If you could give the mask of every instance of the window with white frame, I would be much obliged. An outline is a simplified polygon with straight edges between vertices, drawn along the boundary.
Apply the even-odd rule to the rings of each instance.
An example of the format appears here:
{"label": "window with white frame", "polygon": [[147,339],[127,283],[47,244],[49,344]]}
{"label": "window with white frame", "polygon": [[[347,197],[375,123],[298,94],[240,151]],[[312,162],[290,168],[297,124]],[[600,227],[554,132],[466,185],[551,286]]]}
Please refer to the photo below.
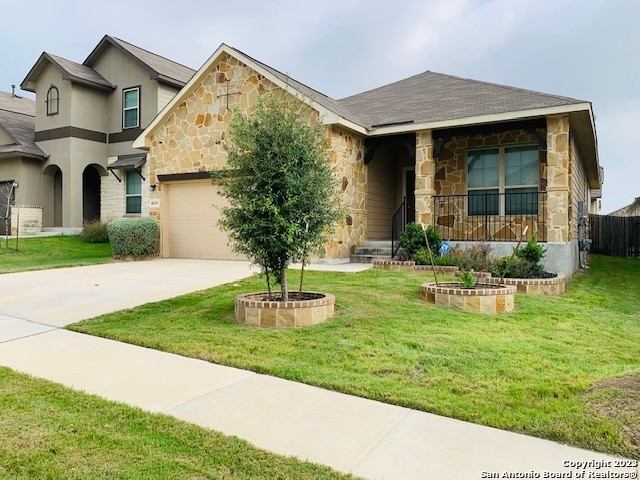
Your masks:
{"label": "window with white frame", "polygon": [[524,146],[520,147],[503,147],[491,149],[469,151],[467,167],[468,179],[468,215],[529,215],[538,213],[538,183],[539,179],[538,152],[537,146]]}
{"label": "window with white frame", "polygon": [[142,178],[136,171],[128,170],[126,173],[126,214],[141,214],[142,194]]}
{"label": "window with white frame", "polygon": [[46,104],[46,108],[47,116],[51,116],[59,114],[59,90],[55,85],[51,85],[47,92]]}
{"label": "window with white frame", "polygon": [[140,125],[140,87],[131,87],[123,90],[123,129],[132,128],[138,128]]}

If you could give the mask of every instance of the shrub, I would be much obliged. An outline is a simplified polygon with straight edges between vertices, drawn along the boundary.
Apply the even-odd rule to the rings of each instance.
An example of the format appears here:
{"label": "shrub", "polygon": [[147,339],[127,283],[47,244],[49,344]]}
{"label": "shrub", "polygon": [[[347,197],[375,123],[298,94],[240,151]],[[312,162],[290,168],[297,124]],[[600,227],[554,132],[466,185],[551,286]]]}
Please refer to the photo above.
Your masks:
{"label": "shrub", "polygon": [[469,289],[471,289],[475,287],[475,279],[473,275],[468,271],[465,270],[461,270],[460,275],[460,280],[462,288]]}
{"label": "shrub", "polygon": [[546,249],[541,245],[537,241],[537,234],[534,234],[527,242],[525,246],[518,250],[516,255],[520,258],[524,259],[534,264],[538,265],[546,253]]}
{"label": "shrub", "polygon": [[80,237],[84,242],[91,243],[109,243],[108,227],[106,223],[103,223],[99,221],[95,221],[93,222],[89,222],[84,224]]}
{"label": "shrub", "polygon": [[125,218],[112,221],[108,225],[108,232],[114,256],[119,257],[126,257],[130,256],[137,257],[155,255],[157,252],[159,229],[158,223],[152,218],[144,217],[142,218]]}
{"label": "shrub", "polygon": [[441,266],[457,266],[457,258],[454,256],[457,254],[453,250],[448,253],[438,257],[434,257],[435,264]]}
{"label": "shrub", "polygon": [[538,277],[541,271],[541,267],[537,264],[535,264],[526,259],[520,257],[516,255],[512,259],[511,256],[506,256],[497,260],[492,267],[491,272],[494,277],[501,277],[504,275],[505,278],[534,278]]}
{"label": "shrub", "polygon": [[[421,223],[412,222],[406,225],[405,230],[400,237],[400,246],[409,258],[416,260],[416,254],[423,248],[427,248]],[[429,245],[434,255],[438,257],[442,242],[441,238],[438,232],[433,226],[429,225],[427,228],[427,236],[429,243]]]}
{"label": "shrub", "polygon": [[[430,256],[429,251],[426,247],[422,247],[418,252],[414,254],[413,258],[416,264],[421,265],[431,265],[431,260]],[[434,262],[437,264],[438,257],[434,255]]]}
{"label": "shrub", "polygon": [[453,249],[450,254],[456,265],[462,270],[479,272],[480,271],[488,271],[493,263],[493,259],[490,254],[491,250],[490,244],[486,242],[478,242],[465,250],[457,249]]}

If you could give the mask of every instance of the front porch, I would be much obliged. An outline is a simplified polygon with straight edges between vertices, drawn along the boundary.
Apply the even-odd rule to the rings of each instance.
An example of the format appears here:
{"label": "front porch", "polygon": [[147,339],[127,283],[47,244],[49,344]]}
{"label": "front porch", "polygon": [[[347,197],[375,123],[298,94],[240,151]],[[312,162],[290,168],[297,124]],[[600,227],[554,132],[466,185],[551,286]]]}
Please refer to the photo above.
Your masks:
{"label": "front porch", "polygon": [[399,238],[407,223],[414,221],[435,225],[444,240],[459,242],[481,241],[496,242],[517,242],[523,230],[529,226],[525,240],[536,234],[541,242],[567,243],[569,239],[569,161],[568,142],[557,141],[558,134],[568,138],[568,121],[565,116],[448,129],[420,131],[410,134],[381,137],[365,140],[365,163],[368,169],[367,204],[367,241],[390,241],[392,257],[397,254]]}

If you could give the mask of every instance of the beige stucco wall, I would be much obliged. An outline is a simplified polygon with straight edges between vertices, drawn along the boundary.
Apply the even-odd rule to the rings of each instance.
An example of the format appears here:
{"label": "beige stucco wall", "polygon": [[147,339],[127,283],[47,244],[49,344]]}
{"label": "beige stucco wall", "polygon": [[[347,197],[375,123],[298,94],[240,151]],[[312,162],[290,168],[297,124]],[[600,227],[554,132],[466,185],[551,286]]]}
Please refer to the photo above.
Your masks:
{"label": "beige stucco wall", "polygon": [[5,145],[7,145],[15,143],[14,139],[10,136],[6,130],[0,125],[0,146]]}
{"label": "beige stucco wall", "polygon": [[149,73],[142,67],[117,49],[112,47],[107,50],[93,68],[117,87],[110,95],[107,108],[108,122],[108,133],[114,133],[123,131],[122,108],[122,90],[131,87],[140,86],[141,114],[140,121],[142,129],[149,124],[158,112],[158,103],[157,82],[151,79]]}
{"label": "beige stucco wall", "polygon": [[[37,82],[35,90],[36,96],[36,109],[35,132],[69,126],[71,121],[71,94],[72,86],[70,81],[62,79],[61,71],[56,67],[50,64],[45,70]],[[59,114],[47,117],[46,110],[46,104],[47,92],[52,84],[58,88],[59,92]]]}
{"label": "beige stucco wall", "polygon": [[[231,110],[236,109],[245,114],[251,114],[260,95],[270,92],[276,95],[284,95],[283,90],[233,57],[227,55],[211,66],[209,71],[151,137],[149,161],[151,168],[151,183],[156,183],[158,175],[217,170],[226,168],[227,158],[224,143],[231,118]],[[328,128],[326,133],[337,180],[348,179],[343,185],[346,216],[337,226],[326,248],[325,256],[331,258],[346,258],[355,244],[363,240],[366,233],[365,209],[366,189],[366,170],[363,164],[363,139],[342,130]],[[319,114],[314,111],[307,111],[307,122],[319,123]],[[218,97],[226,93],[228,79],[230,83],[229,109],[227,107],[227,97]],[[161,220],[161,209],[151,209],[150,214]],[[161,199],[162,189],[161,184],[152,197]]]}
{"label": "beige stucco wall", "polygon": [[106,133],[108,126],[107,107],[109,99],[106,92],[78,84],[72,84],[71,93],[71,112],[70,125],[72,126],[99,132]]}
{"label": "beige stucco wall", "polygon": [[15,191],[15,204],[20,204],[37,206],[41,206],[41,161],[34,159],[17,157],[0,159],[0,182],[14,180],[19,182],[19,186]]}

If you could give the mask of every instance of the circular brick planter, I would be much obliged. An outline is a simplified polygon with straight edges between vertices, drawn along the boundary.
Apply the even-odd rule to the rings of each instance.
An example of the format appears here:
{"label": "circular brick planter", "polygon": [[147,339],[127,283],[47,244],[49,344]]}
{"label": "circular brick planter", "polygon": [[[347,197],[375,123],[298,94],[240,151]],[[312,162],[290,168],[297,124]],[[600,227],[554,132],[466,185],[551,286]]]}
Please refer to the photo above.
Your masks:
{"label": "circular brick planter", "polygon": [[442,282],[437,286],[433,283],[426,283],[422,285],[422,296],[427,302],[442,306],[460,309],[478,313],[504,313],[514,311],[514,295],[516,291],[516,286],[496,285],[483,283],[472,289],[464,289],[459,282]]}
{"label": "circular brick planter", "polygon": [[[564,294],[567,280],[563,274],[559,274],[553,278],[534,278],[530,279],[520,278],[505,278],[502,283],[502,284],[516,287],[518,293],[534,294],[548,296],[559,296]],[[500,282],[500,278],[486,278],[487,283],[496,285]]]}
{"label": "circular brick planter", "polygon": [[[235,301],[235,319],[240,323],[253,326],[285,328],[303,327],[323,323],[334,316],[335,297],[333,295],[314,292],[303,292],[303,300],[292,299],[286,302],[265,300],[269,297],[266,292],[237,295]],[[298,293],[289,293],[293,297]]]}

